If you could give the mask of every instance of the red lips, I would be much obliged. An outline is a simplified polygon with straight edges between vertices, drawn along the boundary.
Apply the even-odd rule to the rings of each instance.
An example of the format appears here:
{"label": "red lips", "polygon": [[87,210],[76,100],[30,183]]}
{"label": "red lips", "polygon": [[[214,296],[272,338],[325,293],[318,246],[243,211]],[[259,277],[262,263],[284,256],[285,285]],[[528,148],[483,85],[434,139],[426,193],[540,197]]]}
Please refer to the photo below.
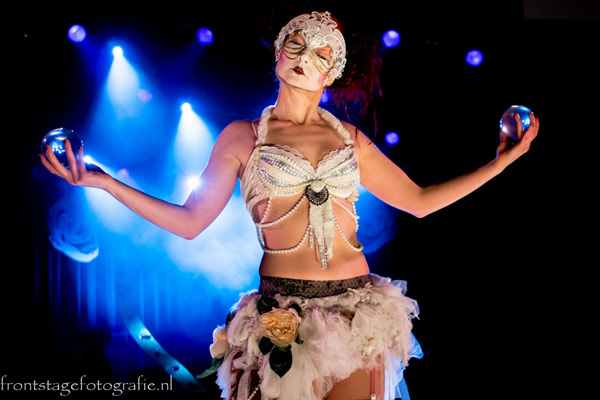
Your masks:
{"label": "red lips", "polygon": [[293,68],[294,69],[292,70],[298,74],[304,74],[303,71],[303,69],[299,66],[297,66]]}

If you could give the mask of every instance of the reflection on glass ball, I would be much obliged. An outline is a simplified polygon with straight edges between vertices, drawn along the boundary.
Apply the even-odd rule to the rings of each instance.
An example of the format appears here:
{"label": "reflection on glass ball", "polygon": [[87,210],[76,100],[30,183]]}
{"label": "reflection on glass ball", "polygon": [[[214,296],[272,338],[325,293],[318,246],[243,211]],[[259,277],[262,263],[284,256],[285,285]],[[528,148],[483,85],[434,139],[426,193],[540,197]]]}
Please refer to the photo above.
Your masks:
{"label": "reflection on glass ball", "polygon": [[515,119],[515,115],[518,113],[520,117],[523,130],[522,134],[525,133],[529,127],[531,122],[530,117],[531,110],[524,106],[518,105],[514,105],[507,109],[504,113],[501,118],[500,123],[500,128],[503,133],[511,139],[517,141],[521,139],[518,134],[518,127],[517,122]]}
{"label": "reflection on glass ball", "polygon": [[50,146],[50,147],[60,163],[67,167],[69,166],[65,146],[65,140],[69,139],[74,153],[76,156],[83,145],[82,141],[78,135],[73,130],[65,128],[58,128],[47,133],[43,138],[41,146],[42,154],[46,154],[46,146]]}

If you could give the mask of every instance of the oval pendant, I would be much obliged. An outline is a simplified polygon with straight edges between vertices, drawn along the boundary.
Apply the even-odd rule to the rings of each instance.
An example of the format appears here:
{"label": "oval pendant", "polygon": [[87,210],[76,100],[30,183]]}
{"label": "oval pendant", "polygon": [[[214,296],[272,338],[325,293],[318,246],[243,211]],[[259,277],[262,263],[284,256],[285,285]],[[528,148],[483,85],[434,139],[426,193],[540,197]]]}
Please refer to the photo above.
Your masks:
{"label": "oval pendant", "polygon": [[327,188],[325,187],[320,191],[319,192],[315,192],[311,187],[311,185],[307,185],[306,188],[305,192],[306,196],[311,203],[319,206],[326,202],[328,200],[329,194]]}

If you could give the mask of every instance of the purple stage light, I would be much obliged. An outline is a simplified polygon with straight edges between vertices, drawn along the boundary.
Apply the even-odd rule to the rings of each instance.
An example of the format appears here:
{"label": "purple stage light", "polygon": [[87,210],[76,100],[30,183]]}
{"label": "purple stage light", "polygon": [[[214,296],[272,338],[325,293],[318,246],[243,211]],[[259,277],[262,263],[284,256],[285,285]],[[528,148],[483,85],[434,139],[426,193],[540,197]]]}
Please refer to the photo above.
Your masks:
{"label": "purple stage light", "polygon": [[210,29],[206,28],[200,28],[197,32],[197,39],[200,44],[205,45],[209,45],[213,43],[214,39],[214,35],[212,31]]}
{"label": "purple stage light", "polygon": [[146,103],[150,101],[153,97],[152,93],[149,91],[145,89],[140,89],[138,92],[138,99],[144,103]]}
{"label": "purple stage light", "polygon": [[480,65],[482,63],[483,59],[483,54],[478,50],[472,50],[467,53],[467,54],[465,58],[467,64],[471,66],[476,67]]}
{"label": "purple stage light", "polygon": [[400,36],[398,32],[394,30],[389,30],[383,34],[382,39],[384,46],[388,48],[392,48],[398,46],[401,40]]}
{"label": "purple stage light", "polygon": [[68,32],[68,39],[74,43],[79,43],[85,40],[87,33],[84,27],[76,24],[76,25],[71,26]]}
{"label": "purple stage light", "polygon": [[390,145],[396,145],[399,141],[399,135],[395,132],[388,132],[385,137],[386,143]]}

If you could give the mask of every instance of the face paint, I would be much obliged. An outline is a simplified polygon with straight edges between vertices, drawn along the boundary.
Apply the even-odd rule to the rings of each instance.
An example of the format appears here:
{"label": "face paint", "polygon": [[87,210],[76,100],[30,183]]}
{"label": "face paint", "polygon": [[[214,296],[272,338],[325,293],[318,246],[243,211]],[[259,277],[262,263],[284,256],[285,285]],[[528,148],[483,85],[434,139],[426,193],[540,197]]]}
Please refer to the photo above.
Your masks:
{"label": "face paint", "polygon": [[[332,20],[329,12],[313,12],[309,14],[304,14],[294,18],[281,30],[275,44],[276,62],[280,59],[283,51],[287,58],[297,56],[302,57],[304,53],[309,57],[311,62],[318,71],[327,75],[322,85],[330,84],[336,79],[340,78],[346,63],[346,48],[343,36],[337,28],[337,23]],[[289,37],[298,32],[302,32],[303,43],[297,40],[290,41]]]}
{"label": "face paint", "polygon": [[318,48],[313,51],[307,47],[305,38],[302,32],[298,32],[286,38],[282,54],[276,67],[276,72],[279,78],[289,85],[310,91],[318,91],[322,89],[332,67],[329,47]]}

